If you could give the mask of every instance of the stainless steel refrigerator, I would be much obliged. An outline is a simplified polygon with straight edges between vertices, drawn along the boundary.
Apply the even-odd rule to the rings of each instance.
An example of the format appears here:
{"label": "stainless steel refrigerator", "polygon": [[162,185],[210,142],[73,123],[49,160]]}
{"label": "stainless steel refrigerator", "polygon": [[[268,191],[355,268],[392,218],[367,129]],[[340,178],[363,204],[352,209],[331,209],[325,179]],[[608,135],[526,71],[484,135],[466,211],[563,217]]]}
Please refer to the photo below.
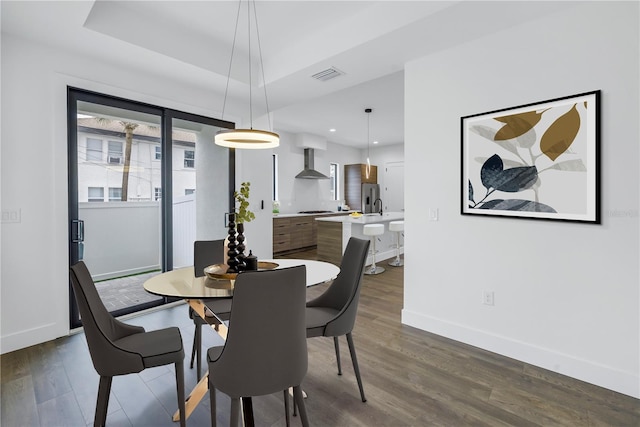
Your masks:
{"label": "stainless steel refrigerator", "polygon": [[382,201],[376,202],[380,197],[380,189],[379,184],[362,183],[361,192],[361,209],[362,213],[378,213],[382,207]]}

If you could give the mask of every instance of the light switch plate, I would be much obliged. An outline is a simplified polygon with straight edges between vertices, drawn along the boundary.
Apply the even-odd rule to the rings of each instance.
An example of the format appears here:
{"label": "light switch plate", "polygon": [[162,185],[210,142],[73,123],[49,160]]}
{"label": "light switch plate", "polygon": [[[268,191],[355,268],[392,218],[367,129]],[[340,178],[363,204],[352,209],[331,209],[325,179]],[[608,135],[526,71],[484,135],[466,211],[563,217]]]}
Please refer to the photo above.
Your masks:
{"label": "light switch plate", "polygon": [[431,221],[438,221],[439,217],[439,213],[437,208],[429,208],[428,213],[430,222]]}

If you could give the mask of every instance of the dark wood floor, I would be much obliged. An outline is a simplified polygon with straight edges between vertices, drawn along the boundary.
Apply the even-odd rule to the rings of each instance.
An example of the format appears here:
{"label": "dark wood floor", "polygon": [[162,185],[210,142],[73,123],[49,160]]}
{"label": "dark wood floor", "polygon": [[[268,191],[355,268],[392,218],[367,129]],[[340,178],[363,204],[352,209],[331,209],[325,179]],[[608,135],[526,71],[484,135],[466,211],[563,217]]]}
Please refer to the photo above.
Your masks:
{"label": "dark wood floor", "polygon": [[[403,268],[388,267],[386,272],[377,276],[365,276],[356,326],[353,334],[368,402],[361,403],[345,340],[341,340],[342,376],[337,375],[333,345],[330,339],[316,338],[308,340],[309,368],[303,387],[309,396],[306,402],[311,424],[319,426],[640,426],[640,400],[636,399],[400,324],[403,291]],[[82,426],[92,424],[98,380],[91,363],[83,334],[76,334],[1,356],[1,427],[26,426]],[[175,380],[171,367],[160,367],[114,379],[107,421],[107,426],[175,426],[169,416],[176,409]],[[181,327],[185,348],[190,349],[194,326],[187,314],[187,305],[181,305],[128,320],[151,329],[173,325]],[[258,426],[281,426],[285,424],[281,394],[253,399]],[[204,400],[188,421],[189,426],[206,426],[210,424],[208,399]],[[219,394],[217,419],[220,425],[228,425],[229,399]],[[195,372],[187,368],[185,373],[188,390],[195,385]],[[218,341],[214,334],[204,332],[204,346],[215,345]],[[309,288],[309,298],[319,294],[327,285]],[[296,256],[313,258],[314,251]]]}

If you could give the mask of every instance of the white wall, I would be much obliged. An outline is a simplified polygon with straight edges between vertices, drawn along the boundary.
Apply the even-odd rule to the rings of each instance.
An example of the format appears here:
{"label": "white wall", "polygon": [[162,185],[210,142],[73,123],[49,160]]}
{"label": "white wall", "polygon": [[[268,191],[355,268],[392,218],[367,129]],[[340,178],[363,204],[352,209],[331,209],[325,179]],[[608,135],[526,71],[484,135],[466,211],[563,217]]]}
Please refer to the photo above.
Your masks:
{"label": "white wall", "polygon": [[[222,101],[200,87],[191,86],[181,75],[172,80],[101,62],[95,58],[82,57],[47,46],[39,45],[4,34],[1,41],[2,70],[2,118],[1,141],[2,209],[21,209],[21,223],[2,224],[0,335],[0,352],[4,353],[65,335],[69,332],[69,298],[68,279],[66,89],[68,85],[207,116],[218,117]],[[37,315],[25,317],[25,309]]]}
{"label": "white wall", "polygon": [[[293,213],[306,210],[337,210],[338,202],[331,200],[330,195],[330,180],[295,179],[296,175],[303,170],[304,162],[304,149],[295,145],[295,135],[285,132],[280,132],[281,140],[281,145],[273,151],[278,157],[278,170],[280,213]],[[363,161],[361,150],[329,142],[326,150],[315,149],[314,167],[318,171],[329,176],[329,163],[338,163],[340,171],[339,176],[339,184],[340,198],[344,199],[344,186],[343,173],[345,164],[361,163]]]}
{"label": "white wall", "polygon": [[[406,198],[405,296],[402,317],[404,323],[640,398],[639,211],[639,10],[637,2],[587,2],[549,16],[407,64],[405,71],[405,148],[406,194],[422,196]],[[598,225],[460,215],[460,117],[598,89],[602,90],[601,141],[602,225]],[[482,290],[495,291],[495,306],[481,305]],[[427,221],[427,208],[439,208],[440,221]]]}
{"label": "white wall", "polygon": [[[296,138],[294,134],[280,131],[281,145],[272,152],[278,156],[278,172],[280,213],[294,213],[307,210],[337,210],[338,203],[330,198],[330,180],[295,179],[296,175],[302,171],[304,163],[304,149],[295,144]],[[339,201],[344,200],[344,165],[364,163],[366,159],[366,149],[360,149],[330,142],[327,142],[327,150],[314,149],[314,156],[315,169],[328,176],[330,163],[339,163]],[[370,151],[371,164],[378,166],[378,183],[384,186],[384,166],[389,162],[404,162],[403,144],[395,144],[390,146],[372,147]],[[357,209],[360,207],[351,207]]]}

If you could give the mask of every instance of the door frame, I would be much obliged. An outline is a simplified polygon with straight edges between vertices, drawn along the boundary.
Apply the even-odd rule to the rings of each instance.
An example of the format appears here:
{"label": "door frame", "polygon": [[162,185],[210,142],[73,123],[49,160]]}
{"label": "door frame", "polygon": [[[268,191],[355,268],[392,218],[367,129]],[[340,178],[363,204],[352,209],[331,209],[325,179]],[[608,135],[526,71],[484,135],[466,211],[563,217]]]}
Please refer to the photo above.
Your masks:
{"label": "door frame", "polygon": [[[173,269],[172,173],[172,119],[177,118],[201,123],[217,127],[231,129],[235,128],[235,123],[137,101],[100,93],[67,85],[67,132],[68,186],[68,239],[69,267],[80,261],[80,243],[83,239],[83,231],[79,222],[78,172],[77,103],[81,101],[114,107],[159,116],[161,121],[161,182],[163,194],[161,201],[161,267],[163,272]],[[228,207],[231,211],[234,206],[233,194],[235,187],[235,149],[229,149]],[[71,329],[81,326],[78,308],[69,282],[69,316]],[[166,298],[157,302],[150,302],[112,312],[114,317],[142,310],[171,302]]]}

